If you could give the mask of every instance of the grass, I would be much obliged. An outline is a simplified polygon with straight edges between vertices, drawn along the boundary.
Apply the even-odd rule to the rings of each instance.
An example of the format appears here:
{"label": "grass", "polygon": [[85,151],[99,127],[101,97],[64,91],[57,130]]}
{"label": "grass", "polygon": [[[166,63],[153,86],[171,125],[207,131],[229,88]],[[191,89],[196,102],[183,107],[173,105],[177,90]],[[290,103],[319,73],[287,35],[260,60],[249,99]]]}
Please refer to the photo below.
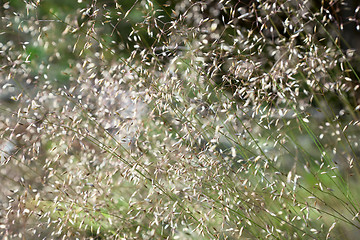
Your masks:
{"label": "grass", "polygon": [[[329,8],[314,8],[310,0],[300,4],[296,1],[278,2],[262,1],[247,5],[243,2],[187,2],[163,4],[159,2],[135,1],[132,7],[100,2],[81,3],[65,17],[61,8],[49,9],[40,3],[27,4],[26,12],[11,3],[2,10],[5,15],[0,59],[3,65],[0,72],[3,89],[13,97],[1,107],[0,127],[2,136],[2,145],[11,143],[11,150],[2,147],[0,210],[0,235],[5,238],[156,239],[354,239],[359,232],[358,156],[359,110],[357,97],[358,77],[352,64],[358,55],[348,56],[339,40],[341,35],[336,25],[336,13]],[[8,42],[21,42],[19,49]],[[122,31],[118,26],[132,26]],[[40,52],[41,58],[31,52]]]}

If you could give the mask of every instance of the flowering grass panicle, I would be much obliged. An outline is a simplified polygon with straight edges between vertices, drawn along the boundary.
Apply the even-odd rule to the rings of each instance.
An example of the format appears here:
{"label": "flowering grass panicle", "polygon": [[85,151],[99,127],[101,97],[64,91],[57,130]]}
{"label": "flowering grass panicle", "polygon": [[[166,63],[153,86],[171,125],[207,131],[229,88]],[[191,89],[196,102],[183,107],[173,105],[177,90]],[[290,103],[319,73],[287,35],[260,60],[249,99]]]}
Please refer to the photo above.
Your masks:
{"label": "flowering grass panicle", "polygon": [[83,1],[60,3],[53,1],[11,2],[1,3],[0,44],[0,92],[1,108],[0,123],[1,143],[0,236],[4,238],[89,239],[325,239],[335,238],[354,239],[360,231],[357,185],[359,181],[359,79],[356,65],[358,54],[347,38],[347,26],[352,24],[357,29],[359,7],[348,10],[346,19],[343,13],[350,1],[333,1],[329,3],[312,1],[211,1]]}

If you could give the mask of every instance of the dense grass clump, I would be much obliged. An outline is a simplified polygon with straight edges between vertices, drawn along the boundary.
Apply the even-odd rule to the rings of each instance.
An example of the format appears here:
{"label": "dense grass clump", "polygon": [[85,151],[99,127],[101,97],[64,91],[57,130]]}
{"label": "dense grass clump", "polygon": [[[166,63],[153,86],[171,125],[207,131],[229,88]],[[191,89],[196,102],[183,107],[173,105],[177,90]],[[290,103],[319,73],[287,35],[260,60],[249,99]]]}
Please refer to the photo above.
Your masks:
{"label": "dense grass clump", "polygon": [[348,31],[358,31],[358,8],[347,1],[272,1],[268,0],[258,1],[159,1],[144,0],[132,1],[49,1],[13,1],[1,3],[0,42],[0,92],[1,106],[0,125],[1,141],[0,236],[5,239],[294,239],[354,239],[360,232],[359,207],[359,108],[358,46],[348,36]]}

